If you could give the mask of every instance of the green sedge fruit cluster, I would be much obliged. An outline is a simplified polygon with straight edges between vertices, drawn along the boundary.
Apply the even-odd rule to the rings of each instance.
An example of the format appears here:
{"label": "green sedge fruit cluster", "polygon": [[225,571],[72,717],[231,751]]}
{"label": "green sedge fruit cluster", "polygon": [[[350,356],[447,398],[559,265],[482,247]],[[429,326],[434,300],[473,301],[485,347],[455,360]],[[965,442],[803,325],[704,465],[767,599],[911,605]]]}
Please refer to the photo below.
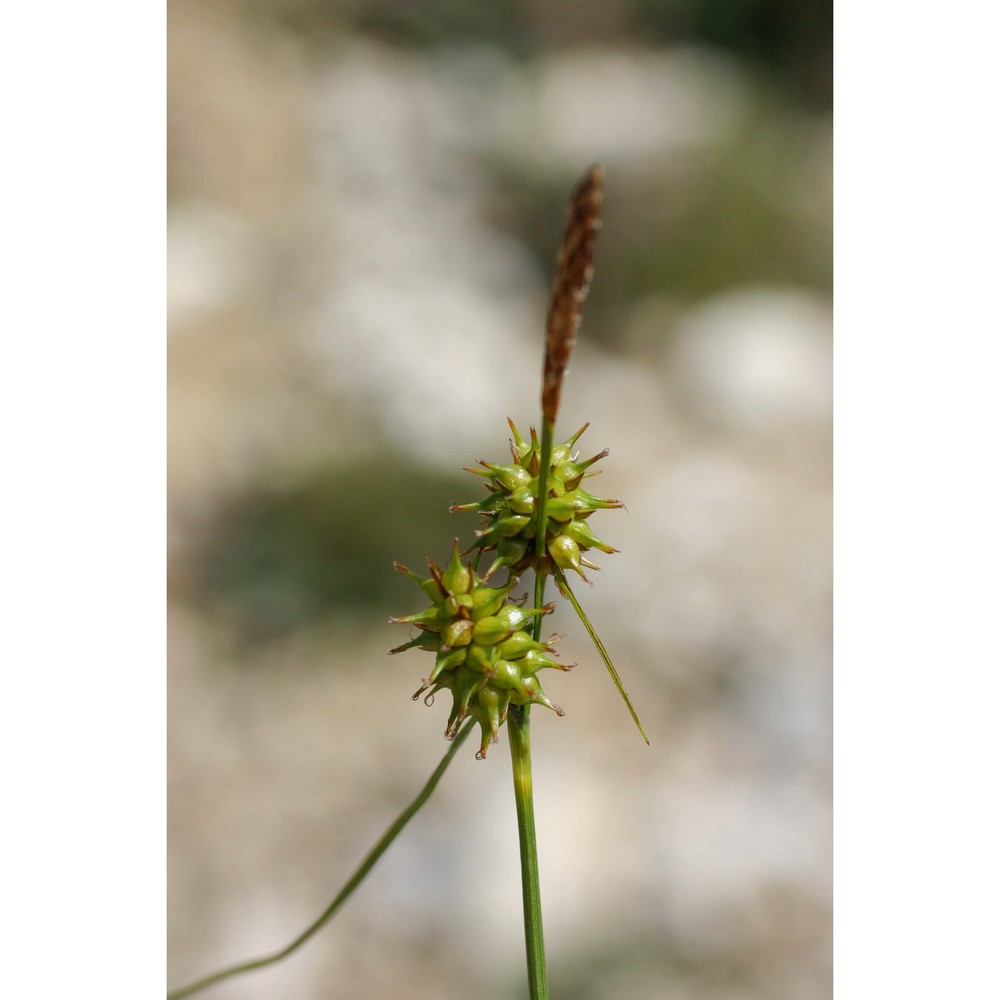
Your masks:
{"label": "green sedge fruit cluster", "polygon": [[451,506],[450,510],[475,511],[486,517],[487,526],[478,532],[474,547],[481,553],[495,550],[496,554],[483,579],[487,579],[502,566],[517,574],[530,567],[541,573],[551,573],[551,561],[564,570],[572,569],[586,580],[582,567],[600,569],[583,554],[593,547],[609,554],[618,551],[593,534],[586,522],[595,510],[623,507],[622,501],[594,496],[581,487],[582,480],[597,474],[589,468],[608,454],[607,450],[581,462],[572,449],[589,425],[585,425],[567,440],[552,449],[546,484],[544,555],[538,560],[536,537],[536,513],[539,502],[541,451],[536,431],[532,427],[528,441],[522,436],[512,421],[507,420],[514,436],[510,443],[513,465],[494,465],[480,460],[483,469],[469,468],[465,470],[486,477],[489,496],[481,501]]}
{"label": "green sedge fruit cluster", "polygon": [[389,652],[395,654],[414,647],[436,653],[433,669],[413,697],[414,701],[426,692],[425,703],[430,704],[438,690],[447,689],[452,693],[453,705],[444,735],[453,740],[463,722],[470,714],[480,723],[482,739],[477,758],[484,759],[490,742],[495,742],[510,705],[542,704],[563,716],[563,711],[546,697],[535,675],[542,668],[569,670],[572,666],[557,663],[546,654],[553,652],[552,639],[545,643],[537,642],[523,627],[536,617],[553,611],[551,603],[539,608],[524,608],[508,599],[517,581],[513,576],[504,587],[490,588],[476,573],[471,563],[463,565],[456,539],[453,557],[444,570],[428,559],[430,576],[423,577],[397,562],[395,567],[415,581],[431,603],[424,611],[389,621],[417,626],[421,634]]}

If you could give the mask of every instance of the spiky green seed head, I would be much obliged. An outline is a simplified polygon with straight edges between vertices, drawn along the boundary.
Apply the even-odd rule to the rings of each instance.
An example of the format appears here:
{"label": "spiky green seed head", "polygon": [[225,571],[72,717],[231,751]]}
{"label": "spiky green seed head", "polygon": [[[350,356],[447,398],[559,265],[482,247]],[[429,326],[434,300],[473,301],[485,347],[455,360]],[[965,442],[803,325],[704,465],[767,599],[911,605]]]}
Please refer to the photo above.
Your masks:
{"label": "spiky green seed head", "polygon": [[454,555],[444,570],[429,560],[430,578],[421,576],[397,564],[397,568],[413,579],[432,602],[425,610],[390,621],[414,625],[421,629],[420,635],[389,652],[396,653],[415,647],[436,653],[433,668],[413,698],[426,694],[425,701],[431,704],[437,691],[450,690],[453,702],[446,729],[446,736],[453,739],[467,717],[474,716],[482,730],[483,741],[477,757],[482,759],[505,719],[512,698],[518,706],[532,702],[555,708],[542,691],[533,675],[541,666],[556,665],[543,656],[552,646],[536,642],[523,628],[534,619],[555,609],[551,603],[539,608],[525,608],[510,601],[510,593],[517,581],[513,575],[504,587],[489,587],[470,564],[462,564],[456,541]]}
{"label": "spiky green seed head", "polygon": [[536,527],[535,513],[539,505],[540,444],[534,428],[528,441],[524,438],[512,421],[508,421],[514,436],[509,446],[515,464],[503,465],[481,462],[483,469],[468,470],[486,477],[490,495],[485,501],[452,506],[451,510],[474,510],[487,519],[473,546],[480,552],[497,551],[485,579],[502,567],[518,573],[529,567],[543,572],[550,571],[552,562],[564,569],[571,569],[583,576],[582,566],[597,568],[581,554],[592,548],[610,553],[618,551],[600,539],[583,522],[597,510],[623,507],[622,501],[594,496],[579,487],[591,466],[608,454],[607,450],[582,461],[577,460],[574,448],[588,424],[553,449],[546,483],[545,512],[546,531],[544,553],[539,561],[534,540]]}

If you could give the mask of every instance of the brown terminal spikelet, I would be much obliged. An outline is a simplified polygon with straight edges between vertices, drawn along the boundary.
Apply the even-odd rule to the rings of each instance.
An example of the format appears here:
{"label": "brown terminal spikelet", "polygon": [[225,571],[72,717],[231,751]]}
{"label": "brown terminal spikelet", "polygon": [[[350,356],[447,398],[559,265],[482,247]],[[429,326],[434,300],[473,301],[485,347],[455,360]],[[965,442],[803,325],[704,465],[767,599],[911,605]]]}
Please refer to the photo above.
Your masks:
{"label": "brown terminal spikelet", "polygon": [[576,337],[593,272],[593,260],[597,234],[600,227],[604,195],[603,188],[603,167],[594,164],[585,174],[572,196],[566,228],[558,257],[546,326],[546,344],[543,373],[542,412],[544,420],[554,426],[559,405],[563,378]]}

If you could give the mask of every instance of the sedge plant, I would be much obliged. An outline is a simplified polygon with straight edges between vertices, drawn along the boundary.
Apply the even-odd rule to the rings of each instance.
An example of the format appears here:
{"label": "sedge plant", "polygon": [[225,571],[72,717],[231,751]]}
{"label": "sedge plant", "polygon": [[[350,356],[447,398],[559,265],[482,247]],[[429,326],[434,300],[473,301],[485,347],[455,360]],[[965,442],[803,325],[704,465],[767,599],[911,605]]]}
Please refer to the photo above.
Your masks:
{"label": "sedge plant", "polygon": [[[542,620],[556,605],[544,602],[548,578],[578,614],[644,739],[649,742],[610,657],[568,581],[569,571],[587,581],[584,569],[599,569],[586,555],[593,549],[609,554],[618,551],[595,535],[588,524],[594,511],[623,507],[620,500],[598,497],[584,488],[584,481],[597,474],[592,467],[609,453],[605,450],[581,461],[575,448],[587,424],[556,445],[555,428],[564,378],[593,272],[593,255],[603,207],[603,170],[596,164],[585,173],[572,196],[547,316],[541,399],[541,434],[532,426],[526,438],[510,419],[510,461],[499,464],[482,461],[466,470],[485,479],[486,497],[450,507],[453,511],[477,513],[484,521],[465,551],[457,538],[445,567],[429,559],[426,577],[396,562],[396,569],[413,579],[429,603],[423,610],[389,621],[410,626],[417,633],[390,654],[416,649],[435,654],[432,666],[413,697],[431,705],[440,691],[448,690],[453,699],[444,734],[453,743],[421,792],[386,831],[323,913],[288,945],[268,955],[222,969],[168,995],[168,1000],[179,1000],[225,980],[282,961],[315,935],[333,916],[431,794],[456,753],[478,723],[481,738],[476,758],[484,761],[505,722],[508,728],[519,839],[528,982],[531,1000],[548,1000],[532,785],[530,725],[531,706],[540,705],[562,716],[564,711],[546,696],[537,675],[548,668],[568,672],[573,666],[554,659],[559,635],[542,638]],[[511,597],[527,572],[533,575],[533,599]]]}

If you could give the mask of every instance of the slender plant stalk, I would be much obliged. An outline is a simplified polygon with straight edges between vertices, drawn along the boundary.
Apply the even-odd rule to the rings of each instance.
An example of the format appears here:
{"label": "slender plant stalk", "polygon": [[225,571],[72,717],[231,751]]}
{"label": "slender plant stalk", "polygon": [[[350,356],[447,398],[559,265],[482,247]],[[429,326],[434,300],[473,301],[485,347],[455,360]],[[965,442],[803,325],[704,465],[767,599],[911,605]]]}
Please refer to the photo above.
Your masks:
{"label": "slender plant stalk", "polygon": [[[535,515],[535,553],[539,564],[545,554],[547,521],[546,506],[549,490],[549,478],[554,430],[554,422],[543,418],[540,452],[540,468],[538,477],[537,508]],[[544,573],[538,572],[536,576],[536,607],[541,607],[541,592],[544,588]],[[540,623],[536,620],[535,624],[536,640],[540,637]]]}
{"label": "slender plant stalk", "polygon": [[530,705],[510,708],[507,724],[509,732],[520,851],[525,940],[530,1000],[548,1000],[549,996],[545,958],[532,787],[530,732]]}
{"label": "slender plant stalk", "polygon": [[[473,728],[474,720],[468,720],[419,794],[388,828],[337,895],[319,917],[305,930],[289,944],[275,953],[224,969],[184,987],[168,992],[166,1000],[180,1000],[230,978],[275,964],[290,955],[304,944],[328,922],[361,882],[398,835],[429,798],[455,755]],[[529,768],[529,795],[530,791],[530,772]]]}
{"label": "slender plant stalk", "polygon": [[[542,919],[537,844],[534,816],[530,734],[530,716],[531,704],[510,708],[507,722],[509,733],[520,852],[526,957],[531,1000],[547,1000],[549,995],[546,968]],[[534,593],[535,607],[541,607],[544,601],[545,574],[536,572]],[[536,642],[541,638],[541,617],[532,622],[532,629]],[[551,451],[551,432],[547,441]],[[545,449],[543,429],[543,455]]]}
{"label": "slender plant stalk", "polygon": [[[508,714],[508,724],[519,840],[526,953],[530,1000],[548,1000],[548,992],[541,906],[537,843],[534,818],[530,733],[530,703],[520,707],[512,706]],[[540,558],[544,551],[546,517],[545,510],[546,485],[553,439],[553,424],[543,419],[537,507],[535,517],[537,551]],[[546,573],[535,570],[534,607],[543,605]],[[531,623],[535,641],[540,641],[541,620],[539,616]]]}

